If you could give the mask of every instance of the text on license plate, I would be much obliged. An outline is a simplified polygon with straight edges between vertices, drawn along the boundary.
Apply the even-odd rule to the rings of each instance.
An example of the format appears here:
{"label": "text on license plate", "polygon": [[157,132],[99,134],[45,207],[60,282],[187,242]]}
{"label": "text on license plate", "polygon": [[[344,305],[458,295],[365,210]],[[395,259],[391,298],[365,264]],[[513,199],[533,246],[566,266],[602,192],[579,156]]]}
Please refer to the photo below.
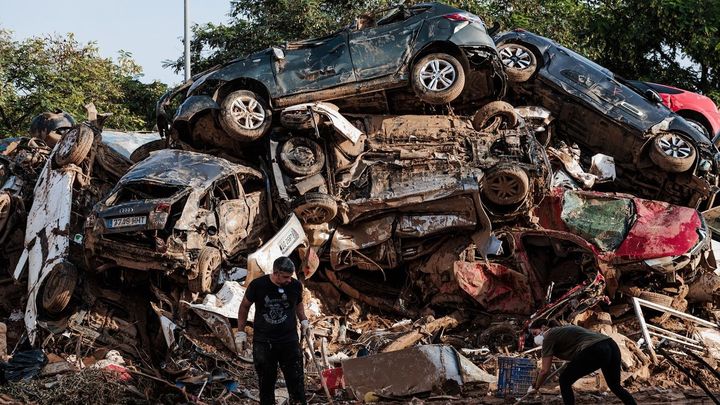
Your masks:
{"label": "text on license plate", "polygon": [[144,216],[134,216],[130,217],[115,218],[113,219],[111,221],[110,227],[114,228],[141,225],[145,225],[147,218]]}

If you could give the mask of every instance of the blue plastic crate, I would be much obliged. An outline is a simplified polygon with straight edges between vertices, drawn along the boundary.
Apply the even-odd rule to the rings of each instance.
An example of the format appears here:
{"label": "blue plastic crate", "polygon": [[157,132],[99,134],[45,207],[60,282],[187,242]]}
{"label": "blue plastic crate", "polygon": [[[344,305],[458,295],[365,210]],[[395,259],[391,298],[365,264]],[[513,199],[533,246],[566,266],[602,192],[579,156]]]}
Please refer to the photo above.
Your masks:
{"label": "blue plastic crate", "polygon": [[496,394],[497,397],[516,396],[527,394],[528,388],[534,383],[534,377],[533,372],[536,368],[536,364],[535,360],[525,358],[511,357],[498,357],[498,388]]}

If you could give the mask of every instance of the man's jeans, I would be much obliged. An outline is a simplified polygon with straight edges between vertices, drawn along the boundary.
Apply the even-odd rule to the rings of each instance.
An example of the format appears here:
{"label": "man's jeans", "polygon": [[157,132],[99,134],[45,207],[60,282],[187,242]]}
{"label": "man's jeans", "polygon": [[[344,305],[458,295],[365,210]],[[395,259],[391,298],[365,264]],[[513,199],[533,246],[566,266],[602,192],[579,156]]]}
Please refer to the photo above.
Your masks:
{"label": "man's jeans", "polygon": [[270,343],[253,341],[253,359],[259,382],[260,400],[260,405],[275,405],[275,387],[277,380],[277,370],[279,365],[284,376],[291,404],[306,404],[304,385],[304,377],[303,358],[299,342],[283,343]]}

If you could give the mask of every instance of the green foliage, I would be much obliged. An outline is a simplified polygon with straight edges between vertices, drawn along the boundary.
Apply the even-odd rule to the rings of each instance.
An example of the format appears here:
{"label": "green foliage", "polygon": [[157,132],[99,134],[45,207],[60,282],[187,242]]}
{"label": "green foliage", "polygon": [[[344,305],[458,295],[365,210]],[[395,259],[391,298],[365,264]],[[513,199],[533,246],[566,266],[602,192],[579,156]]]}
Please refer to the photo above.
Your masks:
{"label": "green foliage", "polygon": [[[484,18],[489,25],[496,21],[505,29],[520,27],[547,37],[592,59],[622,76],[668,84],[704,93],[720,103],[720,1],[716,0],[449,0],[444,3],[472,12]],[[269,46],[294,40],[316,37],[331,33],[350,23],[360,13],[388,6],[391,0],[374,0],[365,2],[308,0],[232,0],[229,24],[193,26],[192,59],[194,73]],[[165,63],[178,71],[182,69],[184,61],[180,59]],[[419,2],[410,0],[407,5]]]}
{"label": "green foliage", "polygon": [[144,84],[138,80],[142,72],[129,53],[121,51],[116,65],[111,59],[99,57],[95,43],[81,44],[75,40],[73,35],[36,37],[14,42],[9,31],[0,30],[0,137],[26,134],[31,119],[44,111],[60,108],[70,113],[79,121],[85,118],[84,105],[92,101],[100,112],[109,112],[113,114],[106,126],[127,130],[151,129],[154,124],[153,110],[155,101],[166,89],[165,85],[159,82]]}

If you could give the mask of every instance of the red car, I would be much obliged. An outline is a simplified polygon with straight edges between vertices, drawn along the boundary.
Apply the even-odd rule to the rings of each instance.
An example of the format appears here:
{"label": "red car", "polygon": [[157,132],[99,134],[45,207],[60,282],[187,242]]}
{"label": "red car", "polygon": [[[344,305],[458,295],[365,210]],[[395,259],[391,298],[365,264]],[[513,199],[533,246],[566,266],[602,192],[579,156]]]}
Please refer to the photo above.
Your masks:
{"label": "red car", "polygon": [[644,89],[649,88],[659,93],[665,105],[691,123],[710,139],[714,139],[718,135],[720,135],[720,113],[714,102],[706,96],[671,86],[646,82],[632,81],[636,86]]}
{"label": "red car", "polygon": [[[644,298],[669,304],[683,289],[682,284],[691,284],[700,279],[699,274],[714,270],[711,265],[710,234],[700,213],[694,209],[661,202],[642,199],[629,195],[558,189],[553,190],[536,208],[539,225],[537,229],[505,228],[494,231],[503,245],[499,255],[490,254],[487,260],[457,261],[453,264],[456,283],[488,312],[528,314],[539,309],[538,314],[554,317],[588,307],[586,298],[594,303],[601,299],[605,288],[611,298],[619,287],[638,286]],[[678,290],[672,291],[670,284]]]}

